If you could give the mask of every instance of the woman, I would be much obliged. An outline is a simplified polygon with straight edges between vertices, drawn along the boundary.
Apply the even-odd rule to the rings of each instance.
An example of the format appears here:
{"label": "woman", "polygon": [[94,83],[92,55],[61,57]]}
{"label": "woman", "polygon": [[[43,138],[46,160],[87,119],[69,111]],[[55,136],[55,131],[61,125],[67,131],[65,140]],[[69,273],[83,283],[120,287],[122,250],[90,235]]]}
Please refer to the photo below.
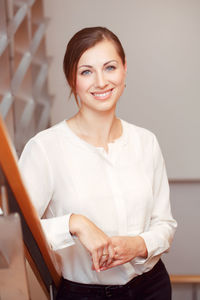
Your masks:
{"label": "woman", "polygon": [[170,247],[176,227],[176,223],[171,214],[168,183],[163,158],[155,136],[147,130],[128,123],[116,117],[115,111],[117,103],[125,87],[126,63],[124,51],[118,38],[108,29],[100,27],[82,29],[72,37],[67,47],[64,59],[64,71],[79,108],[78,113],[70,119],[62,122],[38,134],[29,141],[21,155],[20,166],[33,202],[38,212],[46,236],[52,248],[60,257],[62,264],[62,273],[63,279],[56,299],[122,299],[167,300],[171,299],[171,288],[168,274],[160,258]]}

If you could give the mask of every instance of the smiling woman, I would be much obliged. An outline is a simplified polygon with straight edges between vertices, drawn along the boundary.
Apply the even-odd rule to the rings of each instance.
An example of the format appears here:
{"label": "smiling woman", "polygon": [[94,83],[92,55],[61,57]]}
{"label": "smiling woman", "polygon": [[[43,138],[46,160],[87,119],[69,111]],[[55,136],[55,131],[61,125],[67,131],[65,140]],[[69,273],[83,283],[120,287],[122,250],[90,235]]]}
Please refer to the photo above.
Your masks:
{"label": "smiling woman", "polygon": [[114,45],[111,41],[107,40],[103,40],[91,48],[84,52],[80,59],[78,63],[78,69],[76,77],[76,93],[79,98],[81,103],[80,108],[82,110],[87,108],[105,110],[114,110],[116,105],[117,101],[121,95],[124,89],[126,72],[126,64],[124,65],[121,59],[116,50]]}
{"label": "smiling woman", "polygon": [[124,50],[117,36],[112,32],[106,28],[100,27],[95,27],[93,28],[86,28],[76,33],[68,43],[64,59],[63,66],[64,71],[66,78],[78,104],[78,100],[76,96],[76,83],[77,67],[79,60],[86,50],[90,49],[98,43],[104,41],[109,41],[114,45],[115,49],[122,62],[125,66],[125,55]]}
{"label": "smiling woman", "polygon": [[124,89],[127,68],[124,51],[120,42],[114,33],[103,27],[84,28],[73,36],[67,47],[64,59],[64,70],[67,80],[76,99],[79,109],[76,115],[40,133],[31,139],[26,146],[20,159],[20,166],[33,202],[38,212],[47,240],[60,259],[63,279],[56,299],[106,299],[110,296],[114,299],[171,300],[171,288],[168,274],[160,258],[170,247],[177,224],[172,217],[169,198],[169,190],[164,161],[156,138],[153,133],[117,118],[116,113],[116,105]]}

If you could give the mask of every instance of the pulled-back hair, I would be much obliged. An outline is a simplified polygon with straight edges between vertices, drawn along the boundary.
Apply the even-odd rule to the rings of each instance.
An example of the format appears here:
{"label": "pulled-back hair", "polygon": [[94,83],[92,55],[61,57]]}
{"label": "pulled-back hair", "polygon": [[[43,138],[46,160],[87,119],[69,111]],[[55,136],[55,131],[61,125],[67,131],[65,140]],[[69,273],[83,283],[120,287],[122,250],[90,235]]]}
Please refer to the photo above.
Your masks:
{"label": "pulled-back hair", "polygon": [[75,98],[78,105],[78,101],[76,91],[76,84],[77,66],[80,58],[84,52],[95,45],[103,40],[107,40],[112,41],[121,59],[123,64],[125,64],[125,53],[120,41],[116,35],[105,27],[89,27],[83,29],[79,31],[72,37],[67,46],[66,51],[64,56],[63,67],[66,78],[71,89],[71,95],[73,92]]}

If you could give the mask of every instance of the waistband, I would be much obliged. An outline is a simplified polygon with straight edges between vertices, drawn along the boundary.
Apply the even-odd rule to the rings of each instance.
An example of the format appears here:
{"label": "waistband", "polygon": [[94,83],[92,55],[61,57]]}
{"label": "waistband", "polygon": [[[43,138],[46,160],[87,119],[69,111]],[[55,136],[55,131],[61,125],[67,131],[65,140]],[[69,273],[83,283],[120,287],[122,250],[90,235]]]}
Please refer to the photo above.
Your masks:
{"label": "waistband", "polygon": [[148,279],[148,277],[150,277],[155,273],[164,268],[165,268],[163,263],[160,259],[157,264],[149,271],[138,276],[134,278],[124,285],[107,285],[89,284],[77,283],[63,278],[62,280],[61,287],[63,284],[66,288],[68,292],[74,292],[79,293],[84,296],[84,295],[91,296],[100,296],[109,298],[112,297],[119,295],[123,293],[129,289],[137,286],[144,280]]}

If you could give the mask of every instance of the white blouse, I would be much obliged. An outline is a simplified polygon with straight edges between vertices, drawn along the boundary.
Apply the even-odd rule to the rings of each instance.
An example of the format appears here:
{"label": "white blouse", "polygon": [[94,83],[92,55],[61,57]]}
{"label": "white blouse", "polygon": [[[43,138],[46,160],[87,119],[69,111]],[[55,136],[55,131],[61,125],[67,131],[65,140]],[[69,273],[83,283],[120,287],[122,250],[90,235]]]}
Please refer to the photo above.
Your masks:
{"label": "white blouse", "polygon": [[[19,165],[32,201],[38,213],[44,231],[49,244],[59,257],[61,261],[62,274],[64,278],[77,282],[95,284],[124,284],[134,277],[151,269],[158,261],[162,253],[167,251],[170,247],[177,224],[172,216],[169,199],[169,189],[164,162],[158,143],[155,137],[150,131],[133,125],[121,120],[123,129],[123,135],[113,143],[110,143],[108,154],[103,148],[93,146],[76,136],[64,120],[58,124],[39,133],[28,142],[20,158]],[[91,269],[92,264],[91,257],[87,251],[76,237],[72,237],[69,231],[69,219],[72,213],[81,214],[87,217],[109,236],[123,235],[128,236],[140,235],[144,239],[148,252],[147,259],[137,257],[128,263],[99,273]]]}

